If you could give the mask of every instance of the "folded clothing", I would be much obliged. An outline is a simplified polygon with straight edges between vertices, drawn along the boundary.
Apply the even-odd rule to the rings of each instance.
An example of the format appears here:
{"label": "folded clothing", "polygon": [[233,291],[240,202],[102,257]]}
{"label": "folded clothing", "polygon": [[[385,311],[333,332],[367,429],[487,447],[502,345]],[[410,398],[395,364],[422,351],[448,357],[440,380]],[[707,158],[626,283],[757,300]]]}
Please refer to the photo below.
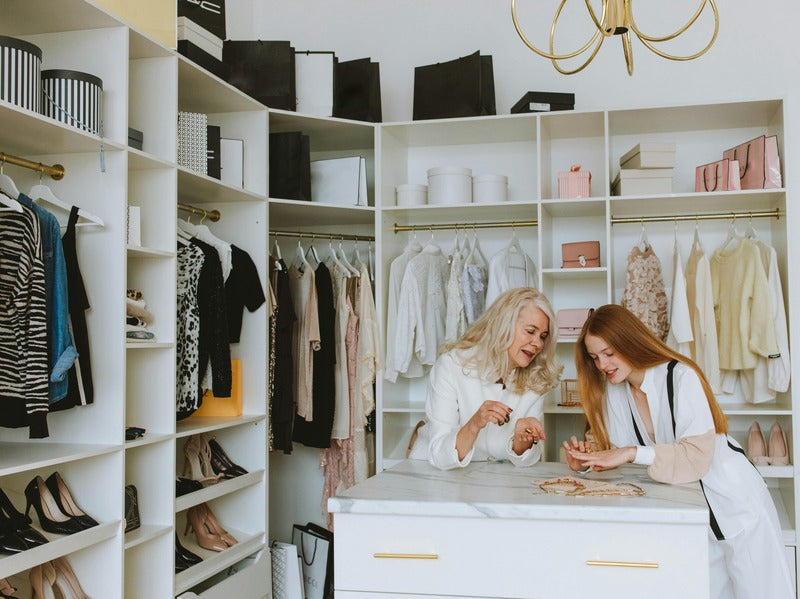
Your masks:
{"label": "folded clothing", "polygon": [[138,317],[134,316],[126,316],[126,324],[134,326],[146,326],[147,323],[142,319]]}
{"label": "folded clothing", "polygon": [[126,324],[126,332],[144,331],[148,331],[148,330],[146,325],[134,325]]}
{"label": "folded clothing", "polygon": [[126,339],[129,341],[152,341],[155,337],[153,333],[149,331],[126,331]]}
{"label": "folded clothing", "polygon": [[134,289],[127,289],[126,296],[128,298],[135,300],[141,300],[143,297],[142,292],[138,290]]}
{"label": "folded clothing", "polygon": [[147,324],[151,324],[153,321],[153,316],[146,308],[145,302],[141,300],[134,300],[126,297],[126,310],[127,316],[134,316],[139,318]]}

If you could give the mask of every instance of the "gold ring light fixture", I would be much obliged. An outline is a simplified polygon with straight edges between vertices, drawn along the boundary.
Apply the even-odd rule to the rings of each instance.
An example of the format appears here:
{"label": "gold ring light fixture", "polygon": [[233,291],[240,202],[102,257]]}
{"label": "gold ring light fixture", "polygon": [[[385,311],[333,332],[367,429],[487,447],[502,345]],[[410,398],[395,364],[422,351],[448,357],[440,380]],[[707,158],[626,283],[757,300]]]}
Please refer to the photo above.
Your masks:
{"label": "gold ring light fixture", "polygon": [[[708,51],[716,40],[719,29],[719,15],[715,0],[701,0],[698,8],[686,24],[671,34],[663,36],[649,36],[639,30],[635,21],[632,8],[633,0],[602,0],[602,11],[599,18],[591,4],[591,0],[584,0],[590,17],[597,29],[586,43],[576,51],[563,54],[555,54],[554,41],[558,21],[567,0],[561,0],[552,22],[549,39],[549,52],[542,51],[530,41],[523,32],[517,16],[517,0],[511,0],[512,19],[517,32],[525,45],[537,54],[551,61],[555,69],[562,74],[569,75],[582,71],[596,56],[606,37],[620,36],[626,63],[628,74],[632,76],[634,67],[631,33],[635,34],[644,46],[661,57],[676,61],[687,61],[700,57]],[[694,24],[705,9],[706,5],[710,5],[714,18],[714,31],[708,44],[700,51],[690,55],[680,56],[669,54],[657,48],[655,44],[672,40],[684,33]],[[591,52],[585,62],[573,70],[562,68],[557,62],[580,56],[587,51]]]}

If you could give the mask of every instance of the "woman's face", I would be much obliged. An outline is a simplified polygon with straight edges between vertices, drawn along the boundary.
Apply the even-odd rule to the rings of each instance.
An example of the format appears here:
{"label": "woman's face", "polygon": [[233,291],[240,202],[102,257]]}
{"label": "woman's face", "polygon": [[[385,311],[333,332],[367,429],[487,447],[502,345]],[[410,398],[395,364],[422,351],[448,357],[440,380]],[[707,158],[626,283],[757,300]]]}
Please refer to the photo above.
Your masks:
{"label": "woman's face", "polygon": [[508,350],[510,368],[526,368],[541,351],[549,334],[549,319],[542,310],[531,305],[526,305],[521,310],[515,325],[515,335],[512,343]]}
{"label": "woman's face", "polygon": [[610,347],[607,342],[600,337],[588,334],[584,338],[585,349],[597,368],[604,373],[609,383],[618,384],[628,379],[633,369],[630,364]]}

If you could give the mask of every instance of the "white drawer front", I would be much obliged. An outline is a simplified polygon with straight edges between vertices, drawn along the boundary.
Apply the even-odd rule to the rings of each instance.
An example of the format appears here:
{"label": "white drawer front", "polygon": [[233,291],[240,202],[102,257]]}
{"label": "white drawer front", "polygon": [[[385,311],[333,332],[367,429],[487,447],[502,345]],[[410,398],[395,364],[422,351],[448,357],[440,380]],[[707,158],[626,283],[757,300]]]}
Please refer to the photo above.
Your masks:
{"label": "white drawer front", "polygon": [[[548,598],[585,595],[593,598],[629,596],[673,596],[702,597],[708,594],[707,535],[706,526],[454,518],[402,517],[371,515],[335,514],[335,584],[338,591],[363,591],[410,594],[459,595],[471,597]],[[653,568],[635,567],[655,563]]]}

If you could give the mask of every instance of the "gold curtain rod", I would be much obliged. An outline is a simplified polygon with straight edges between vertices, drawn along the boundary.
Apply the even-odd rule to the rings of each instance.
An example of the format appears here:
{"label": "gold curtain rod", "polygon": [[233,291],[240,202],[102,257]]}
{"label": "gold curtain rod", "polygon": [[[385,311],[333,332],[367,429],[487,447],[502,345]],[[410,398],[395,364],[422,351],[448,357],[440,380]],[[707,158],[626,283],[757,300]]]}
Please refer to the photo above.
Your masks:
{"label": "gold curtain rod", "polygon": [[202,208],[198,208],[187,204],[179,203],[177,205],[178,210],[180,210],[201,216],[215,222],[219,221],[221,217],[221,214],[219,210],[207,210]]}
{"label": "gold curtain rod", "polygon": [[43,174],[49,175],[55,180],[62,180],[65,174],[65,169],[61,164],[56,164],[51,166],[36,162],[23,158],[0,152],[0,165],[7,163],[25,168],[38,171]]}
{"label": "gold curtain rod", "polygon": [[283,231],[275,230],[277,231],[270,231],[269,235],[277,237],[283,237],[319,239],[358,241],[374,241],[376,237],[372,236],[345,234],[319,233],[315,232]]}
{"label": "gold curtain rod", "polygon": [[611,224],[640,224],[656,222],[701,221],[702,220],[724,220],[742,218],[774,218],[778,219],[786,213],[777,208],[774,210],[739,212],[728,212],[672,215],[668,216],[664,215],[652,216],[628,217],[611,217]]}
{"label": "gold curtain rod", "polygon": [[399,225],[395,223],[393,230],[395,234],[407,231],[433,231],[458,229],[471,230],[476,229],[499,228],[530,227],[538,227],[538,221],[534,220],[526,220],[524,221],[506,221],[478,223],[457,223],[418,225]]}

